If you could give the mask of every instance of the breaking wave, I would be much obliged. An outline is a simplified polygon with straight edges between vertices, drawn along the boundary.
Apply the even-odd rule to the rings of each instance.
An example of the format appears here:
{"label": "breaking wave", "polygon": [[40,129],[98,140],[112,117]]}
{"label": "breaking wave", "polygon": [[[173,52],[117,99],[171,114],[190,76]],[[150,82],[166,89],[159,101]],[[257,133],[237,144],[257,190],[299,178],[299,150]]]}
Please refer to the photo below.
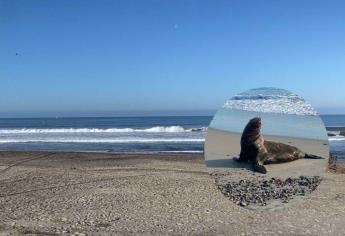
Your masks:
{"label": "breaking wave", "polygon": [[256,89],[253,89],[237,95],[226,101],[222,108],[243,110],[250,111],[268,113],[280,113],[284,114],[305,115],[318,115],[314,108],[302,98],[297,95],[290,92],[286,90],[274,88],[260,88]]}
{"label": "breaking wave", "polygon": [[131,133],[135,132],[160,133],[165,133],[188,132],[202,132],[207,130],[207,127],[189,128],[184,128],[180,126],[156,126],[149,128],[108,128],[104,129],[100,128],[60,128],[38,129],[33,128],[27,129],[26,128],[20,129],[0,129],[0,134],[21,134],[52,133]]}
{"label": "breaking wave", "polygon": [[336,135],[336,136],[329,137],[328,140],[331,141],[345,141],[345,137],[340,135]]}
{"label": "breaking wave", "polygon": [[39,139],[31,139],[27,140],[23,139],[7,139],[0,140],[0,143],[185,143],[200,142],[204,142],[204,138],[130,138],[126,139],[122,138],[104,139],[100,138],[101,139],[56,139],[43,138]]}

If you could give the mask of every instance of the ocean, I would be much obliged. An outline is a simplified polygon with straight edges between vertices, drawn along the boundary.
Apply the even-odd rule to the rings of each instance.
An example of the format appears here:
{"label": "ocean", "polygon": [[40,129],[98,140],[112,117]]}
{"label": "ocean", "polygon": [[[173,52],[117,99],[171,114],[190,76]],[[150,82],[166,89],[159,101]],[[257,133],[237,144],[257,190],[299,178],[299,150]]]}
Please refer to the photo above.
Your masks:
{"label": "ocean", "polygon": [[[330,151],[339,159],[344,159],[345,161],[345,135],[344,137],[345,131],[345,115],[321,115],[321,117],[327,129],[329,137],[328,138],[330,145]],[[344,132],[341,134],[342,130]]]}
{"label": "ocean", "polygon": [[[108,117],[86,118],[4,118],[0,119],[0,150],[18,150],[73,151],[127,152],[179,152],[202,153],[207,128],[212,119],[212,116],[159,116],[155,117]],[[345,130],[345,115],[320,115],[328,131],[331,150],[340,159],[345,159],[345,136],[340,135],[340,131]]]}
{"label": "ocean", "polygon": [[327,134],[324,128],[324,125],[317,112],[311,105],[301,97],[289,91],[283,89],[268,87],[263,87],[246,91],[238,94],[226,101],[222,108],[218,110],[211,122],[210,127],[219,130],[241,133],[250,119],[254,117],[261,117],[263,122],[262,129],[263,136],[268,135],[289,137],[307,139],[327,141]]}
{"label": "ocean", "polygon": [[0,150],[35,150],[58,151],[89,151],[112,152],[203,152],[203,146],[206,129],[212,117],[208,116],[163,116],[161,117],[109,117],[87,118],[44,118],[0,119]]}

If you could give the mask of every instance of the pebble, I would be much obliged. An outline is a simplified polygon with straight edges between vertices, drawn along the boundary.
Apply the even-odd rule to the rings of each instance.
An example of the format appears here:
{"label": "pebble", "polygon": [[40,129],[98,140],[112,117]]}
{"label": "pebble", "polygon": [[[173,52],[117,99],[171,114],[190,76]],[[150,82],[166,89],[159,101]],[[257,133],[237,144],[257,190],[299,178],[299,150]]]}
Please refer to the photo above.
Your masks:
{"label": "pebble", "polygon": [[321,181],[321,177],[317,176],[300,176],[299,178],[295,178],[279,179],[280,178],[262,179],[242,180],[235,182],[235,181],[223,183],[217,183],[218,187],[224,195],[237,204],[243,207],[253,204],[264,206],[271,200],[279,200],[284,203],[287,203],[296,196],[304,196],[310,193],[315,190]]}

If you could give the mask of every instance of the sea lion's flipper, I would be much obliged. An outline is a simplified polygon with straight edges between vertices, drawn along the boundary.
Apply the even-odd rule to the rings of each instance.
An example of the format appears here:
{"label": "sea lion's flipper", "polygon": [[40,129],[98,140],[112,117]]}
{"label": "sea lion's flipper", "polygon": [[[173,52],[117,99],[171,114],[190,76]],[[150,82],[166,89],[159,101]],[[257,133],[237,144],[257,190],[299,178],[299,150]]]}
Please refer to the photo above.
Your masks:
{"label": "sea lion's flipper", "polygon": [[247,162],[248,160],[248,159],[244,154],[242,150],[239,156],[240,157],[234,157],[234,160],[238,162]]}
{"label": "sea lion's flipper", "polygon": [[304,158],[309,159],[325,159],[325,158],[311,154],[305,154]]}
{"label": "sea lion's flipper", "polygon": [[254,170],[260,173],[266,174],[267,172],[267,171],[264,165],[263,165],[258,162],[254,162],[253,165]]}
{"label": "sea lion's flipper", "polygon": [[263,150],[261,147],[261,150],[259,150],[255,159],[253,163],[253,167],[255,171],[265,174],[268,172],[264,166],[265,160],[267,160],[268,154],[265,148]]}

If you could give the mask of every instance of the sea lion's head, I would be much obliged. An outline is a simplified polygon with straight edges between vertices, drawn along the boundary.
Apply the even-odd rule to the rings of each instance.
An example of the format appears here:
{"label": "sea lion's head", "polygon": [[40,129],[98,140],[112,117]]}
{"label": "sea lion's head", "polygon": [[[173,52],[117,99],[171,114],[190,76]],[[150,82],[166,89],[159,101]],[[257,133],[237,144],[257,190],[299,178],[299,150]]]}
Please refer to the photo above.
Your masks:
{"label": "sea lion's head", "polygon": [[249,125],[254,129],[260,129],[262,124],[262,120],[261,117],[255,117],[253,118],[249,121]]}

